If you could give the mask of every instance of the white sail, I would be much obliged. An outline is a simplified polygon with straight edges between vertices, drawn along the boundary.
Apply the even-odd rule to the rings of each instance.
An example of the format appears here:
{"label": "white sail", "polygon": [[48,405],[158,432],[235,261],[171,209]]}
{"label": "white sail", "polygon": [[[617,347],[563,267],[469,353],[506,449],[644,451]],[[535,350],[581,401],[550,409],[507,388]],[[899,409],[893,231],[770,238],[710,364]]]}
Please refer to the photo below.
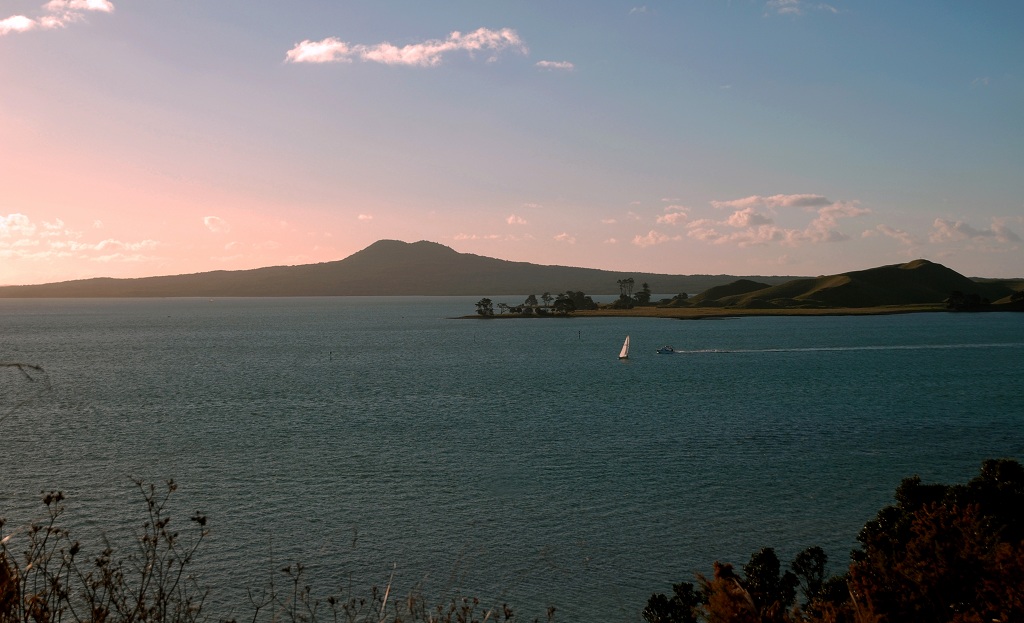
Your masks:
{"label": "white sail", "polygon": [[628,358],[629,352],[630,343],[630,339],[628,335],[627,335],[620,351],[619,358],[624,359]]}

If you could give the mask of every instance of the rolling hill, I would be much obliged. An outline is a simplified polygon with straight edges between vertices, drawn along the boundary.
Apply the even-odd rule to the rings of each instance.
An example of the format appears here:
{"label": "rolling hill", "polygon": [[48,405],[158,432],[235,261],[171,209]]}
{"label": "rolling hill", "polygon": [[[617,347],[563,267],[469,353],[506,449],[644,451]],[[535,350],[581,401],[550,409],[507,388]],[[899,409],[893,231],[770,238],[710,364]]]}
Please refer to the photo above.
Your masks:
{"label": "rolling hill", "polygon": [[[325,263],[130,279],[98,278],[34,285],[0,287],[0,298],[121,297],[270,297],[295,296],[433,295],[519,295],[580,291],[590,294],[619,294],[617,280],[633,278],[637,288],[647,282],[655,293],[694,293],[735,280],[737,276],[719,275],[679,275],[608,271],[593,269],[514,262],[459,252],[441,244],[425,241],[410,243],[392,240],[381,240],[344,259]],[[755,277],[760,281],[774,285],[788,281],[793,277]]]}
{"label": "rolling hill", "polygon": [[782,308],[853,308],[943,303],[955,290],[966,294],[976,294],[992,302],[1007,301],[1022,284],[1018,281],[973,280],[939,264],[921,259],[904,264],[890,265],[870,269],[814,278],[795,279],[784,283],[752,289],[751,284],[739,282],[711,290],[693,299],[692,306],[729,307],[751,309]]}

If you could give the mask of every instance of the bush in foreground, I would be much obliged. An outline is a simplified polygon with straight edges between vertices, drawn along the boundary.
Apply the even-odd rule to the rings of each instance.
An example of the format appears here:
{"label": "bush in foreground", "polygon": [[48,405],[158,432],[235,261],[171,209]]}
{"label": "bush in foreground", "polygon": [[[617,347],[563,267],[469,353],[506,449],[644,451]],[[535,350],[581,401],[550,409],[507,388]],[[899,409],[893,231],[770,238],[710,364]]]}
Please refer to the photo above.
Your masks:
{"label": "bush in foreground", "polygon": [[[654,594],[642,614],[648,623],[886,623],[1007,623],[1024,621],[1024,468],[1014,460],[990,460],[983,463],[980,474],[965,485],[926,485],[917,476],[903,480],[895,494],[896,504],[883,509],[860,532],[847,574],[825,578],[825,553],[819,548],[810,548],[797,556],[784,574],[773,550],[766,548],[755,554],[739,576],[730,565],[715,562],[713,578],[697,575],[697,583],[674,584],[674,595]],[[805,597],[798,605],[798,592]]]}
{"label": "bush in foreground", "polygon": [[[190,573],[193,556],[207,534],[206,517],[198,513],[190,517],[194,530],[185,538],[172,528],[166,505],[177,485],[170,480],[163,489],[136,481],[149,513],[135,547],[125,556],[109,545],[91,558],[67,530],[59,525],[64,497],[60,491],[42,494],[47,513],[44,521],[5,534],[5,522],[0,518],[0,623],[194,623],[211,620],[203,610],[208,591],[199,585]],[[367,596],[333,595],[321,600],[314,598],[304,578],[302,565],[296,564],[283,568],[286,589],[279,592],[272,586],[252,599],[250,622],[267,621],[275,623],[358,623],[439,623],[508,622],[514,620],[513,611],[506,605],[486,607],[477,599],[457,597],[437,605],[429,605],[423,595],[413,593],[401,598],[391,593],[390,587],[369,589]],[[554,608],[548,609],[548,621],[553,620]]]}

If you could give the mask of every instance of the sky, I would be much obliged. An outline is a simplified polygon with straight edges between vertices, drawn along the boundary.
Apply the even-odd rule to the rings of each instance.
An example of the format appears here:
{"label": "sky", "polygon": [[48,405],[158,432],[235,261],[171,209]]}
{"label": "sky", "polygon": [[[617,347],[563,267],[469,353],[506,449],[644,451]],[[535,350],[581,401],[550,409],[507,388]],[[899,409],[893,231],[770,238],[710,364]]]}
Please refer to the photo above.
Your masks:
{"label": "sky", "polygon": [[341,260],[380,239],[431,240],[463,252],[516,261],[653,273],[811,276],[852,271],[926,258],[969,276],[1024,278],[1024,3],[1014,0],[665,0],[661,1],[547,0],[289,0],[0,0],[0,285],[33,284],[96,277],[141,277]]}

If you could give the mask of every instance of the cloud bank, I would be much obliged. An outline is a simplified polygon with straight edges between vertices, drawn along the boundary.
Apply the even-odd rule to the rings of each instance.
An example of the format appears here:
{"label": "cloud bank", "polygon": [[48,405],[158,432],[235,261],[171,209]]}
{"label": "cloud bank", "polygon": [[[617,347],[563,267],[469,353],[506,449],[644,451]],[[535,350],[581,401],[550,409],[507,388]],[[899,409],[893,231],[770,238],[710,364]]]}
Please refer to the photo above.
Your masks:
{"label": "cloud bank", "polygon": [[161,244],[151,239],[129,242],[109,238],[96,242],[81,241],[82,233],[69,229],[62,220],[35,222],[20,212],[6,215],[0,214],[0,259],[48,262],[63,259],[99,262],[115,262],[120,261],[135,262],[153,259],[148,253],[158,248]]}
{"label": "cloud bank", "polygon": [[[821,243],[846,241],[850,237],[838,230],[840,219],[852,218],[871,213],[869,209],[859,207],[856,202],[834,202],[822,195],[810,194],[772,195],[770,197],[757,195],[728,201],[711,201],[711,205],[718,209],[732,209],[732,213],[724,219],[700,219],[688,223],[688,237],[715,244],[735,244],[741,247],[774,243],[790,246],[795,246],[805,243]],[[794,208],[813,213],[815,217],[803,228],[782,227],[776,223],[775,217],[779,210]]]}

